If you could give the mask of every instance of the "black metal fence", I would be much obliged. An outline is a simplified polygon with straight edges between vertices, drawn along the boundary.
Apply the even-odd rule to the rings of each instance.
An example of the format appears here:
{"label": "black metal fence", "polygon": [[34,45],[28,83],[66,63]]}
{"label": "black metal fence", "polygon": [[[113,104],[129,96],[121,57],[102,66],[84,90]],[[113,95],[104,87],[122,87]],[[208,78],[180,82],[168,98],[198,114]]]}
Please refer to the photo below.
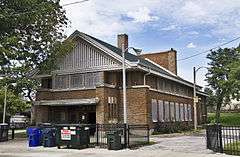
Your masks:
{"label": "black metal fence", "polygon": [[128,131],[127,136],[128,134],[127,139],[128,139],[127,143],[128,147],[132,147],[144,145],[144,144],[148,144],[150,140],[149,139],[150,134],[149,131],[150,130],[148,125],[129,125],[127,129]]}
{"label": "black metal fence", "polygon": [[207,143],[207,148],[212,150],[216,152],[224,153],[234,155],[240,155],[240,126],[232,126],[214,125],[207,125],[206,129]]}
{"label": "black metal fence", "polygon": [[106,148],[107,146],[107,134],[110,132],[117,131],[118,133],[121,137],[121,143],[124,148],[127,148],[134,147],[149,143],[149,126],[147,125],[134,125],[116,124],[86,124],[88,125],[84,125],[84,126],[89,128],[90,132],[90,146],[99,146],[103,148]]}

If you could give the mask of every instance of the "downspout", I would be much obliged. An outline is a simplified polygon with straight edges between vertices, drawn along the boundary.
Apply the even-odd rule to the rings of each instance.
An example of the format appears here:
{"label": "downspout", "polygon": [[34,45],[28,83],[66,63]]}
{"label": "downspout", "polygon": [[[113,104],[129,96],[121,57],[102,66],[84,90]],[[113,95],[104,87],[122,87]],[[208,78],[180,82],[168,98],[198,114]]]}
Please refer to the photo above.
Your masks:
{"label": "downspout", "polygon": [[149,67],[148,69],[148,73],[144,74],[144,87],[146,84],[146,76],[151,74]]}

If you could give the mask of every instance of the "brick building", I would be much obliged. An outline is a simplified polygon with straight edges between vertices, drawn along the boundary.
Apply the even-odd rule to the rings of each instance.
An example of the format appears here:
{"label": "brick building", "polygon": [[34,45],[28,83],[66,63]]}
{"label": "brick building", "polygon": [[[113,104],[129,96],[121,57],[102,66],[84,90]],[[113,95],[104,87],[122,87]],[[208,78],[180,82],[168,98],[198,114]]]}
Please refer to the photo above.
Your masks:
{"label": "brick building", "polygon": [[[65,56],[59,59],[58,64],[58,68],[49,74],[38,74],[35,77],[41,80],[41,88],[37,91],[36,100],[34,104],[34,119],[36,123],[46,122],[61,123],[123,123],[122,88],[122,60],[120,47],[123,43],[125,47],[128,47],[128,36],[125,34],[118,35],[118,47],[116,47],[79,31],[76,31],[69,37],[76,42],[75,48]],[[193,118],[193,84],[177,76],[177,68],[176,51],[172,49],[165,52],[146,54],[137,56],[127,52],[125,56],[126,57],[127,101],[127,111],[128,123],[133,124],[149,124],[154,128],[156,124],[173,123],[177,123],[192,124]],[[197,85],[198,93],[200,100],[197,105],[198,121],[200,125],[206,121],[206,109],[205,102],[206,94],[200,91],[201,87]]]}

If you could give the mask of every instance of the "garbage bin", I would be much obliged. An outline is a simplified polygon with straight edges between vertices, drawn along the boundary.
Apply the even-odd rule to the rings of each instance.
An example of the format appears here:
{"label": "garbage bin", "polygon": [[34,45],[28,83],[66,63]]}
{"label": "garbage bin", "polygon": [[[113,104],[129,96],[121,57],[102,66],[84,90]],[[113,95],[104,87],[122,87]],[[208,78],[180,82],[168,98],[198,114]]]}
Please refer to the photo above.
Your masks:
{"label": "garbage bin", "polygon": [[121,136],[118,131],[111,131],[107,133],[107,145],[109,150],[118,150],[122,149],[121,140]]}
{"label": "garbage bin", "polygon": [[27,129],[27,133],[28,137],[29,147],[32,147],[41,146],[41,144],[42,132],[40,128],[36,127],[30,127],[28,128]]}
{"label": "garbage bin", "polygon": [[[44,129],[49,128],[54,128],[55,129],[54,125],[53,125],[50,123],[38,123],[37,126],[41,131],[42,134],[40,143],[43,144],[44,144],[43,141],[44,143],[43,131]],[[46,137],[46,136],[45,135],[45,137]]]}
{"label": "garbage bin", "polygon": [[55,147],[56,145],[56,129],[54,128],[43,128],[42,131],[42,145],[45,147]]}
{"label": "garbage bin", "polygon": [[7,141],[8,141],[8,133],[9,127],[7,123],[4,123],[0,124],[0,142]]}
{"label": "garbage bin", "polygon": [[61,148],[61,146],[65,146],[73,148],[79,148],[88,147],[89,143],[90,143],[90,139],[89,128],[83,126],[79,124],[68,124],[64,125],[56,125],[57,130],[56,133],[56,143],[58,148]]}

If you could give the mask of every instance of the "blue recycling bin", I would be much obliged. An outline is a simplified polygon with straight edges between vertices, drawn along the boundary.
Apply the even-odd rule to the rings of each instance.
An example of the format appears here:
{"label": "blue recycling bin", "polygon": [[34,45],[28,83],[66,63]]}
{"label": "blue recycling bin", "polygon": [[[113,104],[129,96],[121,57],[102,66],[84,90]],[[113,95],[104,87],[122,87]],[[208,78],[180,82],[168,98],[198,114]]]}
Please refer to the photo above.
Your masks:
{"label": "blue recycling bin", "polygon": [[34,127],[31,127],[27,128],[27,133],[28,137],[29,147],[34,147],[41,146],[42,132],[40,128]]}
{"label": "blue recycling bin", "polygon": [[43,128],[42,133],[42,143],[44,147],[55,147],[56,145],[56,129],[54,128]]}

